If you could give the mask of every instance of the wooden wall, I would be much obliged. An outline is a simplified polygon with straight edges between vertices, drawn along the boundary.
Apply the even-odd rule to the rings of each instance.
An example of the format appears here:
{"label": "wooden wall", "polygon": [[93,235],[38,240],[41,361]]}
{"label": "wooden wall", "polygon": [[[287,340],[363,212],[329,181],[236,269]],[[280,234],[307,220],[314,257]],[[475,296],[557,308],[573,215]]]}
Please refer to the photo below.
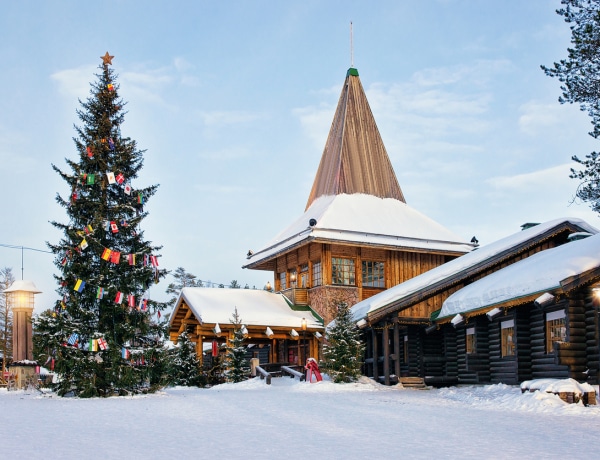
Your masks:
{"label": "wooden wall", "polygon": [[587,376],[587,382],[596,384],[600,383],[600,326],[599,321],[600,311],[600,302],[594,299],[593,293],[590,290],[584,298],[585,312],[585,326],[586,348],[587,365],[589,369]]}
{"label": "wooden wall", "polygon": [[[461,323],[455,330],[457,355],[456,360],[457,374],[458,382],[462,384],[472,384],[489,383],[491,378],[490,374],[489,335],[489,321],[485,315],[481,315],[476,317],[470,318],[468,323]],[[466,354],[466,331],[471,328],[475,328],[475,337],[476,343],[475,352]],[[454,329],[452,325],[447,325],[445,330]]]}

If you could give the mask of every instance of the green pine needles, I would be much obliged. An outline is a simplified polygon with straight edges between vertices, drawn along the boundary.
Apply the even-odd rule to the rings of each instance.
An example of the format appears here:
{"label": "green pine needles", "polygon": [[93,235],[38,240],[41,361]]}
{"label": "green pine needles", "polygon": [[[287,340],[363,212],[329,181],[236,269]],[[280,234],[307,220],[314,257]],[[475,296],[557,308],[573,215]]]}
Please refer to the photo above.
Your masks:
{"label": "green pine needles", "polygon": [[240,317],[236,307],[230,323],[234,325],[235,330],[232,338],[229,342],[226,351],[226,379],[228,382],[237,383],[248,379],[250,373],[250,369],[248,361],[246,357],[246,348],[244,344],[246,333]]}
{"label": "green pine needles", "polygon": [[323,359],[320,365],[322,371],[328,374],[332,381],[336,383],[347,383],[356,381],[361,375],[361,367],[363,363],[364,351],[364,345],[360,338],[360,332],[352,318],[352,314],[348,305],[344,301],[337,304],[337,314],[333,326],[327,329],[326,334],[326,343],[323,348]]}
{"label": "green pine needles", "polygon": [[162,386],[167,369],[164,362],[166,354],[163,346],[164,324],[154,320],[154,315],[167,306],[149,298],[149,287],[167,274],[157,266],[160,247],[145,240],[141,224],[147,213],[145,207],[159,185],[143,186],[138,183],[138,176],[142,168],[144,151],[138,149],[135,141],[122,135],[121,128],[125,113],[116,78],[105,59],[95,82],[91,84],[90,96],[76,112],[82,124],[75,127],[77,135],[74,139],[77,155],[75,160],[65,159],[70,171],[66,172],[53,165],[54,169],[67,184],[68,197],[57,195],[56,200],[66,213],[66,222],[51,222],[62,234],[60,242],[47,244],[55,255],[55,263],[60,273],[57,277],[59,299],[53,311],[34,318],[36,348],[41,362],[53,362],[59,381],[56,385],[57,394],[90,397],[151,391]]}

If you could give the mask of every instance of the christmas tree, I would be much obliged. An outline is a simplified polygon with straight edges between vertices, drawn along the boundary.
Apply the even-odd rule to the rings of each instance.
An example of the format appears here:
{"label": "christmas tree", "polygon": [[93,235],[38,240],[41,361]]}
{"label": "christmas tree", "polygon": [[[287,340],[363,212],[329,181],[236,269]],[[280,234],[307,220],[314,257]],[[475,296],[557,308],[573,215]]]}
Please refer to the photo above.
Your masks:
{"label": "christmas tree", "polygon": [[362,359],[364,355],[364,345],[360,339],[360,332],[352,318],[352,314],[348,305],[344,301],[337,304],[337,312],[333,326],[327,329],[326,336],[326,343],[323,348],[323,360],[320,367],[326,372],[335,383],[354,382],[361,376]]}
{"label": "christmas tree", "polygon": [[236,308],[232,317],[231,323],[234,325],[234,333],[232,338],[228,344],[226,354],[226,378],[228,382],[236,383],[247,379],[250,373],[250,369],[246,355],[246,348],[243,344],[245,340],[246,332]]}
{"label": "christmas tree", "polygon": [[143,165],[143,150],[138,149],[135,141],[121,134],[125,111],[114,72],[110,67],[113,57],[107,51],[87,99],[76,112],[83,125],[75,127],[77,135],[74,140],[78,155],[76,161],[65,159],[71,171],[64,172],[53,164],[52,167],[68,185],[69,195],[65,200],[59,193],[56,200],[66,211],[68,222],[51,222],[63,235],[57,244],[47,243],[55,255],[55,263],[61,274],[57,276],[59,297],[52,315],[40,315],[34,322],[38,348],[44,350],[44,356],[37,356],[43,362],[52,361],[61,380],[56,389],[60,395],[102,396],[152,390],[162,384],[165,352],[162,348],[163,326],[152,318],[167,305],[149,299],[148,288],[167,273],[158,267],[159,248],[144,240],[141,224],[146,215],[145,206],[157,189],[157,185],[139,187],[136,180]]}
{"label": "christmas tree", "polygon": [[190,339],[185,331],[178,337],[178,347],[173,350],[173,356],[171,360],[170,382],[172,385],[191,386],[205,386],[207,382],[207,377],[203,374],[200,363],[196,353],[195,344]]}

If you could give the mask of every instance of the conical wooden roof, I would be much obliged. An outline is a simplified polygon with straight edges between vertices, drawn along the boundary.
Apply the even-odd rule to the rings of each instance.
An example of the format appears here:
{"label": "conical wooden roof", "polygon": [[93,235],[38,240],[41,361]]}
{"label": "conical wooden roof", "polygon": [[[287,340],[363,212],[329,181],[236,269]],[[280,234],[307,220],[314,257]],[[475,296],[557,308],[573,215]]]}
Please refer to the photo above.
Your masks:
{"label": "conical wooden roof", "polygon": [[385,198],[392,198],[406,203],[370,108],[357,70],[351,67],[347,73],[344,85],[329,134],[307,204],[306,210],[319,196],[360,193]]}

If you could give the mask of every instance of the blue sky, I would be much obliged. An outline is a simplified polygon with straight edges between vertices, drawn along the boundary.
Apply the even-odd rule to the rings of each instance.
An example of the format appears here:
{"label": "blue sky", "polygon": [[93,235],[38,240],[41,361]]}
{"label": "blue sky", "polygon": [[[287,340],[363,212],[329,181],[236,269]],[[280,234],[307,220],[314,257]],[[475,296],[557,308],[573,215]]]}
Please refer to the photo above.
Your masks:
{"label": "blue sky", "polygon": [[[147,206],[150,216],[144,223],[145,237],[163,246],[160,265],[170,269],[181,266],[201,279],[226,284],[235,279],[243,285],[262,287],[271,278],[268,272],[241,270],[248,249],[258,249],[303,213],[351,57],[349,23],[354,22],[354,61],[408,204],[468,240],[475,235],[482,245],[520,230],[520,224],[567,216],[580,217],[599,228],[600,222],[585,203],[570,204],[578,184],[567,177],[573,153],[582,156],[598,147],[589,135],[589,118],[576,107],[558,104],[559,82],[544,75],[539,66],[564,58],[571,35],[567,24],[554,12],[560,1],[534,0],[343,1],[112,1],[94,2],[68,1],[24,1],[5,4],[0,19],[1,41],[0,179],[3,225],[0,244],[45,249],[45,241],[56,242],[60,236],[48,221],[66,221],[65,211],[54,202],[56,194],[68,195],[66,184],[51,170],[51,163],[65,169],[64,157],[75,159],[73,139],[78,99],[86,99],[102,54],[110,52],[128,112],[121,132],[147,151],[139,185],[160,184],[159,191]],[[24,276],[45,292],[38,297],[37,309],[50,307],[56,296],[52,255],[29,250],[23,251]],[[0,247],[0,266],[9,266],[21,277],[21,250]],[[152,297],[164,298],[165,281],[151,289]]]}

